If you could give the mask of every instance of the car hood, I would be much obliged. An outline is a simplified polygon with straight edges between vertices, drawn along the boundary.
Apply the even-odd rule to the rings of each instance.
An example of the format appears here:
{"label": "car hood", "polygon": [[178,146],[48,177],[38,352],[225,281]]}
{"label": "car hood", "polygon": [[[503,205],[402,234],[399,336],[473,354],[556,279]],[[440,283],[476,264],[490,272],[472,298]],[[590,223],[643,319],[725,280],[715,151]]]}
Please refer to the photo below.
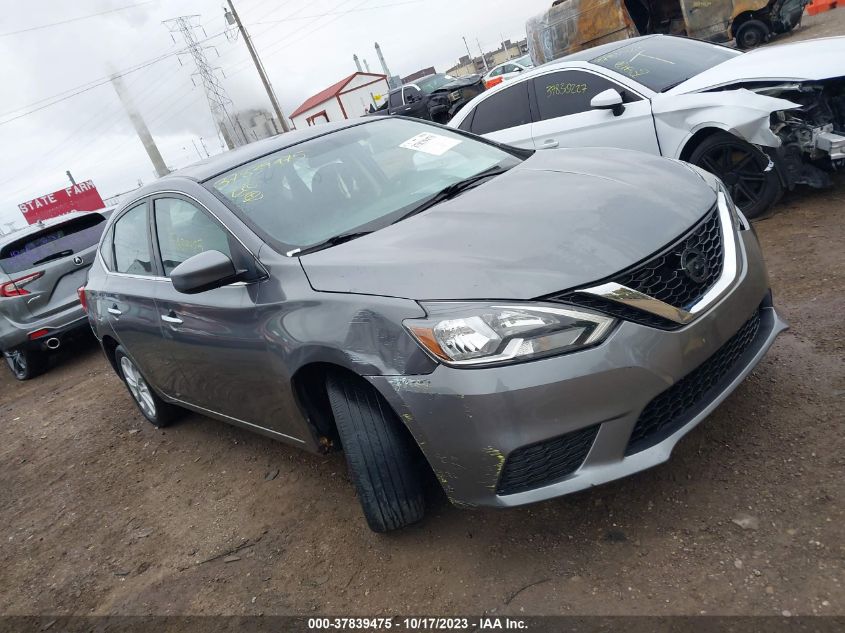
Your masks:
{"label": "car hood", "polygon": [[446,91],[446,92],[451,91],[468,86],[472,86],[482,80],[482,75],[474,74],[458,78],[442,86],[433,92],[434,93]]}
{"label": "car hood", "polygon": [[673,88],[667,94],[680,94],[751,81],[791,81],[820,80],[843,76],[845,72],[842,61],[845,57],[845,37],[831,37],[764,47],[732,58],[697,75]]}
{"label": "car hood", "polygon": [[716,194],[702,178],[681,163],[641,153],[615,149],[541,150],[511,170],[418,215],[348,243],[301,257],[301,263],[315,291],[358,293],[419,299],[531,299],[605,278],[651,255],[683,234],[715,204]]}

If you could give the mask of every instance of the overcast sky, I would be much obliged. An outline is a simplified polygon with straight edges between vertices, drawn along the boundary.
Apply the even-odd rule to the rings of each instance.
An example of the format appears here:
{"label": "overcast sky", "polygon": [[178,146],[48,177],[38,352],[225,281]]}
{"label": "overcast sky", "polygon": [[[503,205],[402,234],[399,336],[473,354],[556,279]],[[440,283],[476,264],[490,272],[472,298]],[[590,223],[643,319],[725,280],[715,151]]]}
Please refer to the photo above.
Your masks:
{"label": "overcast sky", "polygon": [[[203,27],[195,36],[206,40],[208,60],[226,73],[222,81],[236,109],[271,108],[242,40],[228,41],[221,0],[44,0],[37,2],[0,0],[0,46],[2,98],[0,102],[0,229],[8,231],[7,223],[25,224],[17,204],[68,186],[66,169],[79,181],[92,179],[104,197],[124,192],[155,178],[154,171],[110,83],[95,86],[113,72],[139,68],[123,78],[170,168],[179,168],[199,159],[194,144],[203,140],[210,154],[222,151],[202,89],[192,85],[193,62],[188,56],[175,54],[186,46],[178,33],[174,40],[162,21],[181,15],[200,14]],[[515,40],[525,37],[525,20],[551,5],[549,0],[237,0],[235,5],[258,50],[285,112],[290,113],[306,98],[354,71],[353,53],[368,61],[373,72],[380,72],[373,44],[378,40],[393,74],[406,75],[433,64],[442,73],[467,52],[461,37],[465,35],[477,55],[476,37],[486,52],[497,47],[502,37]]]}

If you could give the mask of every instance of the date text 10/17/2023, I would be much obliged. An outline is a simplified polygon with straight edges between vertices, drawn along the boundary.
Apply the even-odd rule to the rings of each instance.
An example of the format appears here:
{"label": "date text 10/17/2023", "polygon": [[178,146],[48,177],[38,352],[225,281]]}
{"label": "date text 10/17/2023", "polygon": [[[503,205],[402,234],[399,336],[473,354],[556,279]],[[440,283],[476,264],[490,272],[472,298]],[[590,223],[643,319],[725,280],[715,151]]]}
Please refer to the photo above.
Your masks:
{"label": "date text 10/17/2023", "polygon": [[457,617],[412,617],[397,616],[393,617],[354,617],[308,618],[308,631],[331,630],[384,630],[417,631],[479,630],[524,630],[529,627],[525,619],[506,617],[477,617],[473,618]]}

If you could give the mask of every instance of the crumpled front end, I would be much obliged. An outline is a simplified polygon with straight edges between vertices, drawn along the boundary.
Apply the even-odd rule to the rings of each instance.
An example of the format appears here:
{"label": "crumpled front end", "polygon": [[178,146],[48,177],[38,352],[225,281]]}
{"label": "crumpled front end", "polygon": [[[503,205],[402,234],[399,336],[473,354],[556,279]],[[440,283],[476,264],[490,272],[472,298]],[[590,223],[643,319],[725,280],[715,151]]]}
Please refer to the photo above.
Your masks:
{"label": "crumpled front end", "polygon": [[780,140],[779,164],[790,188],[798,184],[805,184],[816,187],[830,186],[830,172],[845,168],[845,76],[822,81],[784,82],[750,87],[756,94],[790,100],[798,106],[773,113],[770,124],[773,132]]}
{"label": "crumpled front end", "polygon": [[773,114],[800,106],[788,100],[755,93],[743,88],[714,92],[656,95],[652,102],[655,125],[663,155],[679,159],[684,148],[695,133],[706,128],[718,127],[755,145],[773,148],[779,147],[782,139],[772,130],[771,119]]}
{"label": "crumpled front end", "polygon": [[486,90],[482,76],[478,75],[475,81],[457,81],[452,84],[448,84],[442,88],[432,93],[431,98],[436,99],[442,104],[442,108],[441,112],[445,112],[450,119],[453,116],[468,103],[474,98]]}

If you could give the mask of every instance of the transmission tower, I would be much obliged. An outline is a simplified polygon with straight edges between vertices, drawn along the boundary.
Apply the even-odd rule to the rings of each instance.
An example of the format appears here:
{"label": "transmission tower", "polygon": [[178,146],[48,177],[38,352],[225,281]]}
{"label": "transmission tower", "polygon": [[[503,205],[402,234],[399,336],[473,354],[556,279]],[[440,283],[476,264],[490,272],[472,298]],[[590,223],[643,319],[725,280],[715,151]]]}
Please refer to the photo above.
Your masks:
{"label": "transmission tower", "polygon": [[[197,70],[192,76],[192,80],[197,86],[197,76],[202,84],[215,125],[219,131],[227,147],[231,149],[249,142],[237,119],[232,117],[229,110],[233,103],[218,79],[218,72],[222,73],[221,68],[211,66],[206,56],[206,50],[217,48],[210,46],[203,46],[196,36],[196,30],[202,31],[205,40],[207,36],[201,24],[201,15],[185,15],[161,22],[170,32],[172,38],[176,41],[175,34],[180,33],[185,42],[188,54],[192,57]],[[182,63],[180,55],[178,62]]]}

